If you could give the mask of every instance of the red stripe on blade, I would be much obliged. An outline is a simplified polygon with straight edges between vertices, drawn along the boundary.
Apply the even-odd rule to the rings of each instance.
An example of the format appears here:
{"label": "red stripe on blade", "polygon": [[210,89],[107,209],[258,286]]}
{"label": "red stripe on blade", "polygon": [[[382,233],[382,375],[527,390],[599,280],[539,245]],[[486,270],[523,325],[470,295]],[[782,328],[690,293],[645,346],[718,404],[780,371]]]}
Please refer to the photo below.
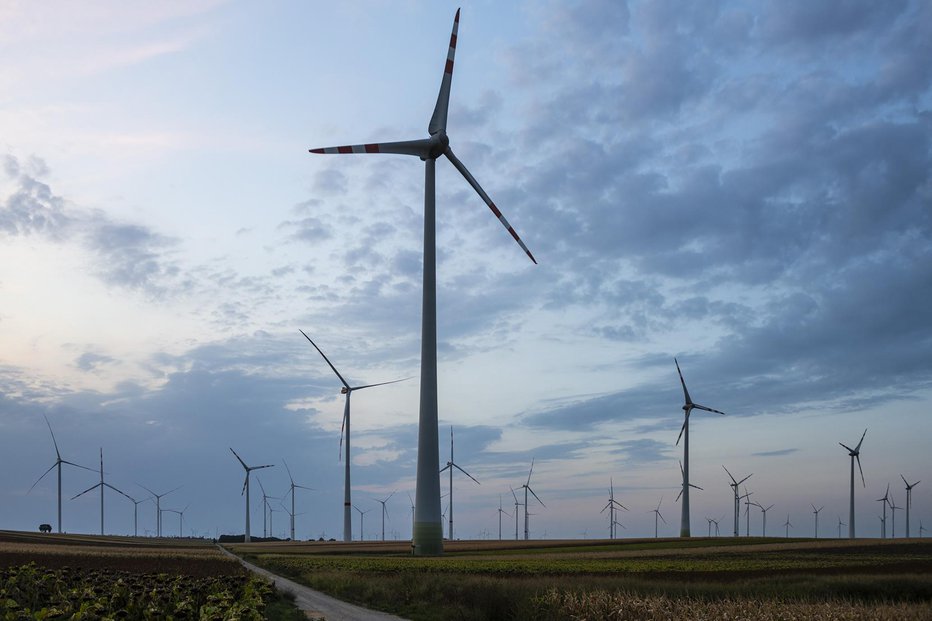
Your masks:
{"label": "red stripe on blade", "polygon": [[350,146],[341,146],[336,149],[338,149],[338,153],[344,154],[348,154],[353,153],[352,147]]}
{"label": "red stripe on blade", "polygon": [[452,74],[453,70],[453,64],[454,64],[452,60],[447,60],[445,69],[445,73],[447,73]]}
{"label": "red stripe on blade", "polygon": [[493,213],[496,217],[500,219],[502,218],[502,214],[501,213],[495,205],[494,203],[489,202],[488,204]]}
{"label": "red stripe on blade", "polygon": [[457,40],[457,35],[455,34],[451,34],[451,36],[450,47],[455,49]]}
{"label": "red stripe on blade", "polygon": [[368,153],[379,153],[379,145],[377,144],[366,144],[365,147],[365,151]]}
{"label": "red stripe on blade", "polygon": [[318,148],[314,149],[310,149],[309,152],[317,154],[324,154],[325,152],[326,151],[322,148]]}

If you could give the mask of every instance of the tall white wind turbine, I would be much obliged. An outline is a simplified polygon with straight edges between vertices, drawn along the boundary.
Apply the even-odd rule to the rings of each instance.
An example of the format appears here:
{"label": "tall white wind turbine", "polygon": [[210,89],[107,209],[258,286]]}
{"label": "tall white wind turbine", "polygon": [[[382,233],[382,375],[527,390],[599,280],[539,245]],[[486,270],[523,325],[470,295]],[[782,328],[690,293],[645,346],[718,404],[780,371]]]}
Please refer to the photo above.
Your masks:
{"label": "tall white wind turbine", "polygon": [[93,486],[72,497],[71,501],[95,489],[100,488],[100,533],[102,537],[105,533],[104,532],[104,489],[109,488],[118,493],[135,502],[131,497],[121,490],[104,481],[104,475],[102,449],[100,447],[100,481]]}
{"label": "tall white wind turbine", "polygon": [[848,451],[851,459],[850,470],[850,495],[849,518],[849,539],[855,539],[855,513],[854,490],[854,468],[855,460],[857,460],[858,469],[862,479],[862,486],[866,487],[859,457],[860,451],[867,429],[865,429],[860,440],[854,449],[851,448],[839,442],[840,445]]}
{"label": "tall white wind turbine", "polygon": [[57,467],[58,468],[57,477],[57,495],[58,499],[57,503],[58,533],[62,533],[62,465],[65,464],[94,472],[93,469],[62,459],[55,437],[47,417],[44,417],[51,435],[56,454],[56,460],[45,473],[36,480],[27,492],[27,494],[50,472]]}
{"label": "tall white wind turbine", "polygon": [[888,484],[884,496],[875,500],[882,503],[883,511],[883,515],[880,519],[882,525],[881,538],[884,539],[886,538],[886,510],[889,503],[889,490],[890,486],[888,482]]}
{"label": "tall white wind turbine", "polygon": [[353,504],[353,508],[359,513],[360,517],[360,541],[364,541],[364,515],[372,510],[371,509],[363,511],[354,505]]}
{"label": "tall white wind turbine", "polygon": [[659,529],[658,526],[658,518],[666,524],[665,520],[660,512],[660,507],[662,503],[663,497],[661,497],[660,501],[655,509],[650,510],[655,513],[655,538],[658,538]]}
{"label": "tall white wind turbine", "polygon": [[345,472],[344,491],[344,542],[352,542],[352,525],[351,476],[350,471],[351,467],[350,438],[351,421],[350,416],[350,400],[352,392],[368,388],[400,382],[405,380],[396,380],[366,385],[352,386],[348,383],[318,346],[303,330],[299,330],[324,359],[343,385],[340,393],[345,395],[344,413],[341,427],[340,450],[340,457],[343,458],[344,437],[345,435],[345,463],[344,468]]}
{"label": "tall white wind turbine", "polygon": [[891,495],[889,502],[891,513],[891,539],[895,539],[895,511],[904,509],[902,507],[895,505],[895,501]]}
{"label": "tall white wind turbine", "polygon": [[622,525],[615,519],[615,514],[618,509],[629,510],[624,505],[614,499],[613,484],[613,479],[610,477],[610,494],[607,503],[599,513],[604,513],[606,509],[609,510],[610,524],[610,539],[615,539],[616,532],[615,525]]}
{"label": "tall white wind turbine", "polygon": [[842,536],[842,527],[845,526],[839,515],[838,518],[838,538],[840,539]]}
{"label": "tall white wind turbine", "polygon": [[396,492],[395,490],[384,499],[376,499],[376,502],[380,503],[382,507],[382,520],[381,524],[382,526],[381,539],[384,543],[385,539],[385,518],[387,514],[387,507],[386,505],[388,501]]}
{"label": "tall white wind turbine", "polygon": [[507,515],[510,517],[512,516],[502,509],[502,501],[501,496],[499,496],[500,504],[498,510],[499,532],[499,541],[503,540],[502,539],[502,514]]}
{"label": "tall white wind turbine", "polygon": [[901,473],[901,478],[906,486],[906,503],[905,507],[906,515],[906,537],[910,538],[910,510],[912,503],[912,489],[922,481],[917,481],[910,485]]}
{"label": "tall white wind turbine", "polygon": [[510,487],[512,493],[514,498],[515,504],[514,514],[515,520],[515,540],[518,541],[519,539],[519,506],[521,506],[515,493],[514,489]]}
{"label": "tall white wind turbine", "polygon": [[314,488],[296,484],[291,473],[287,463],[283,460],[290,482],[289,490],[291,495],[291,511],[289,512],[290,520],[290,537],[292,541],[295,541],[295,495],[296,489],[302,489],[310,491],[314,491]]}
{"label": "tall white wind turbine", "polygon": [[724,415],[724,412],[701,405],[692,402],[676,359],[675,363],[684,394],[685,404],[681,407],[684,411],[684,421],[677,439],[677,446],[681,438],[684,440],[683,452],[683,462],[681,466],[683,473],[683,480],[681,493],[683,500],[681,508],[681,524],[680,537],[690,537],[689,478],[689,418],[692,410],[697,409]]}
{"label": "tall white wind turbine", "polygon": [[441,473],[446,470],[449,470],[449,505],[448,518],[449,524],[448,531],[450,541],[454,540],[453,519],[453,472],[454,468],[460,471],[475,482],[478,486],[480,482],[454,462],[454,449],[453,428],[451,425],[450,432],[450,458],[445,467],[438,471]]}
{"label": "tall white wind turbine", "polygon": [[529,540],[529,524],[528,501],[528,491],[537,499],[541,506],[546,507],[530,486],[530,481],[533,470],[534,460],[532,457],[532,462],[526,483],[521,486],[525,490],[524,506],[525,510],[524,529],[524,539]]}
{"label": "tall white wind turbine", "polygon": [[273,465],[248,466],[236,452],[230,447],[231,451],[244,468],[245,472],[245,476],[243,488],[241,495],[245,494],[245,525],[244,542],[248,544],[251,540],[250,533],[250,488],[249,484],[251,471],[271,467],[275,466]]}
{"label": "tall white wind turbine", "polygon": [[436,475],[439,469],[439,438],[437,404],[436,261],[435,229],[436,217],[435,184],[436,159],[444,155],[465,178],[532,261],[536,261],[516,232],[465,166],[453,153],[446,130],[460,12],[456,11],[440,90],[428,128],[429,138],[400,142],[378,143],[311,149],[312,154],[386,153],[416,156],[425,162],[425,196],[421,365],[415,531],[412,546],[416,555],[435,555],[443,553],[443,536],[439,479]]}
{"label": "tall white wind turbine", "polygon": [[769,510],[776,505],[772,504],[766,508],[756,502],[751,504],[753,504],[759,508],[762,512],[763,519],[762,528],[762,537],[766,537],[766,515]]}
{"label": "tall white wind turbine", "polygon": [[788,532],[789,528],[793,526],[790,521],[788,513],[787,518],[787,519],[784,525],[786,529],[785,536],[787,539],[788,537]]}
{"label": "tall white wind turbine", "polygon": [[156,530],[157,537],[162,537],[161,520],[160,499],[181,488],[183,486],[179,486],[162,494],[157,494],[148,488],[139,484],[138,485],[150,493],[156,500],[157,519]]}

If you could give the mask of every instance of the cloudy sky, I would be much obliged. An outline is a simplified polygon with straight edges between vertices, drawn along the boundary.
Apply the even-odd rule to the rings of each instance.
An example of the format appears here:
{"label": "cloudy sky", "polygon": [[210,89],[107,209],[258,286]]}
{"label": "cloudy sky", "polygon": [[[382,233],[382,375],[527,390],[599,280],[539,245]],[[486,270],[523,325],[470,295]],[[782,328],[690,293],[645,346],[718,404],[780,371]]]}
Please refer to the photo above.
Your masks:
{"label": "cloudy sky", "polygon": [[[531,506],[533,537],[605,537],[607,489],[612,479],[628,537],[654,533],[652,509],[662,500],[662,534],[677,534],[682,393],[673,360],[677,356],[694,400],[728,414],[694,413],[691,426],[692,532],[702,534],[713,517],[730,533],[731,492],[723,466],[748,480],[752,498],[773,508],[768,533],[790,516],[796,534],[812,534],[812,503],[822,507],[821,535],[836,534],[838,515],[847,522],[849,459],[838,443],[855,444],[866,427],[862,459],[867,488],[857,487],[859,535],[879,534],[879,499],[890,482],[897,505],[906,503],[899,474],[917,480],[912,517],[932,526],[932,422],[932,40],[932,4],[916,0],[578,2],[463,2],[448,131],[454,148],[540,261],[532,265],[452,166],[438,162],[438,310],[441,461],[447,461],[450,425],[457,432],[456,461],[482,483],[456,480],[456,536],[498,536],[498,503],[513,511],[510,487],[522,485],[535,458],[533,488],[547,506]],[[93,468],[103,447],[108,481],[137,498],[183,485],[162,506],[187,509],[185,526],[203,534],[243,531],[242,471],[229,446],[251,463],[275,463],[259,475],[270,496],[286,490],[285,459],[299,484],[316,488],[297,497],[299,537],[339,536],[342,528],[341,398],[338,380],[297,330],[306,330],[352,384],[415,378],[353,397],[353,502],[366,511],[366,537],[379,531],[376,499],[398,490],[388,505],[388,537],[409,538],[417,435],[423,166],[416,158],[386,155],[315,156],[309,147],[426,138],[457,4],[446,2],[186,2],[4,3],[0,15],[0,271],[0,528],[31,530],[55,517],[54,472],[28,490],[56,458],[43,414],[53,426],[64,458]],[[94,533],[100,524],[96,495],[64,502],[64,530]],[[107,532],[132,532],[132,504],[115,494],[107,498]],[[92,472],[64,469],[66,499],[97,482]],[[140,504],[140,532],[155,529],[154,505]],[[254,505],[253,533],[261,531],[260,505]],[[287,522],[282,512],[273,514],[276,535]]]}

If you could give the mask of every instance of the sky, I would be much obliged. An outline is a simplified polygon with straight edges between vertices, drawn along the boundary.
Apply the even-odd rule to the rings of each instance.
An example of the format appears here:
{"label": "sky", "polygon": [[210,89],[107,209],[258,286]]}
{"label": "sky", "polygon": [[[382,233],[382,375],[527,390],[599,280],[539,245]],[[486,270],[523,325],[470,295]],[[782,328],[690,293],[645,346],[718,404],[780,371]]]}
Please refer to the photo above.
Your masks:
{"label": "sky", "polygon": [[[691,527],[704,535],[712,518],[730,534],[732,494],[725,468],[746,481],[752,499],[771,509],[767,533],[813,535],[815,506],[822,536],[836,536],[838,520],[848,522],[849,447],[866,431],[856,491],[858,535],[876,536],[886,484],[898,506],[906,505],[901,474],[915,482],[911,530],[932,522],[932,422],[932,63],[932,4],[920,0],[491,2],[463,1],[448,123],[451,145],[534,253],[533,265],[448,161],[437,164],[439,389],[441,466],[448,460],[450,427],[456,435],[456,462],[479,481],[454,480],[455,537],[499,537],[499,501],[508,513],[534,459],[531,537],[607,537],[608,485],[622,505],[620,536],[653,536],[655,507],[660,503],[660,535],[678,535],[682,408],[676,356],[694,401],[727,413],[693,412],[690,433]],[[96,469],[102,448],[107,481],[138,499],[178,487],[161,506],[185,511],[185,535],[243,532],[243,473],[230,448],[250,464],[275,464],[256,473],[270,496],[282,497],[289,485],[283,459],[301,486],[296,501],[297,537],[341,537],[343,480],[340,382],[298,330],[306,331],[352,384],[413,379],[356,393],[352,413],[353,503],[366,512],[364,537],[381,537],[378,499],[387,497],[386,538],[409,539],[416,461],[424,176],[419,160],[401,155],[318,156],[313,147],[426,138],[457,6],[449,2],[320,1],[264,3],[187,0],[176,2],[3,3],[0,14],[0,249],[0,529],[33,530],[56,516],[54,472],[29,489],[56,458],[45,416],[65,459]],[[96,472],[64,468],[64,531],[97,533],[100,515],[97,493],[67,500],[97,482]],[[108,491],[105,530],[132,533],[133,503]],[[140,503],[139,534],[155,531],[155,507]],[[282,536],[288,518],[280,510],[272,516],[274,534]],[[252,533],[262,533],[259,501],[252,506]],[[502,535],[514,537],[514,518],[505,515]],[[762,530],[760,510],[752,508],[752,534]],[[174,534],[178,516],[166,515],[165,531]]]}

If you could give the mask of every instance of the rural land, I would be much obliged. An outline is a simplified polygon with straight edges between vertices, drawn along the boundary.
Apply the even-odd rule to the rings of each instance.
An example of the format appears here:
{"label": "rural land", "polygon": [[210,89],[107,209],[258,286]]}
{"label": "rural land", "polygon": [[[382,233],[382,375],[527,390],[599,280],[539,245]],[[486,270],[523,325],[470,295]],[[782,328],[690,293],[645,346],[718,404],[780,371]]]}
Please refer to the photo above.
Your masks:
{"label": "rural land", "polygon": [[[688,539],[652,539],[535,541],[447,541],[443,557],[412,557],[409,542],[305,542],[275,541],[223,544],[232,553],[281,576],[346,601],[413,620],[728,619],[932,619],[932,543],[922,539],[855,540],[737,537],[699,537]],[[0,540],[0,613],[3,619],[299,619],[307,618],[265,580],[250,574],[209,540],[53,535],[1,531]]]}

